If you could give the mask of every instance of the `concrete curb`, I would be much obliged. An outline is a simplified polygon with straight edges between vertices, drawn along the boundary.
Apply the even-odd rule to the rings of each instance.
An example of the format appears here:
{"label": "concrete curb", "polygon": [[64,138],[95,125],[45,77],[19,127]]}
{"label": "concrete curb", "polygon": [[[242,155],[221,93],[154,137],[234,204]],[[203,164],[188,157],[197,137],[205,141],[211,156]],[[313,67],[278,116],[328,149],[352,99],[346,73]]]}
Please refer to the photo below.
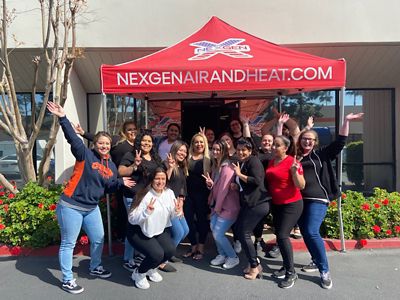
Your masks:
{"label": "concrete curb", "polygon": [[[19,247],[13,247],[2,245],[0,248],[0,256],[6,257],[11,256],[54,256],[58,255],[59,245],[56,245],[38,249]],[[392,238],[388,239],[383,239],[379,240],[377,239],[363,240],[363,242],[354,240],[345,240],[345,246],[346,250],[365,249],[399,248],[400,248],[400,238]],[[330,239],[324,239],[326,251],[341,251],[341,244],[340,240]],[[90,250],[89,245],[81,245],[77,244],[74,251],[74,255],[80,255],[89,256]],[[308,251],[302,239],[291,239],[294,252],[295,251]],[[113,246],[113,253],[116,255],[123,255],[124,245],[120,243],[115,243]],[[267,244],[267,248],[271,247],[275,244],[275,240],[268,240]],[[108,255],[108,246],[105,244],[103,254]]]}

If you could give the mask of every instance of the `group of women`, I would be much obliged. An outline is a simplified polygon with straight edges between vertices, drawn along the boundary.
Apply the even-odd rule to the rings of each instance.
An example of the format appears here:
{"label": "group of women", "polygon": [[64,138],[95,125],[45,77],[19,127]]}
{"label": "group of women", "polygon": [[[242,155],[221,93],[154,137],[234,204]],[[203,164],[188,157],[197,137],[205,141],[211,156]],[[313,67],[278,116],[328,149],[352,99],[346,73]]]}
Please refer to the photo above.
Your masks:
{"label": "group of women", "polygon": [[[263,135],[259,154],[252,138],[240,136],[239,131],[244,129],[247,125],[233,119],[234,136],[226,132],[209,147],[205,129],[194,135],[189,145],[179,140],[175,130],[162,149],[170,148],[165,159],[161,160],[154,140],[150,132],[144,131],[137,136],[135,124],[123,128],[135,129],[134,137],[121,139],[113,148],[123,143],[131,145],[119,162],[118,170],[109,157],[113,138],[105,133],[98,133],[93,140],[95,148],[88,150],[76,135],[68,121],[62,108],[54,103],[48,103],[48,110],[60,118],[61,127],[76,159],[74,172],[57,206],[57,215],[61,230],[60,264],[63,276],[62,288],[68,292],[76,294],[83,291],[72,276],[72,252],[81,227],[87,232],[91,243],[90,275],[106,278],[112,275],[101,266],[101,252],[104,236],[103,226],[97,204],[103,193],[123,188],[128,220],[127,237],[124,266],[132,271],[132,278],[137,288],[146,289],[150,287],[149,281],[158,282],[163,279],[157,270],[168,268],[168,261],[180,261],[175,255],[177,246],[187,235],[192,248],[183,256],[198,260],[204,259],[204,245],[210,228],[214,238],[218,254],[209,264],[227,269],[233,268],[240,263],[237,253],[225,233],[232,228],[234,239],[238,240],[248,260],[248,266],[243,270],[244,278],[251,280],[262,277],[263,271],[252,237],[261,238],[263,218],[271,211],[273,216],[275,231],[283,262],[282,268],[271,275],[280,279],[279,286],[283,288],[291,288],[298,278],[294,268],[293,252],[289,236],[293,227],[298,223],[314,264],[321,274],[321,287],[331,289],[332,283],[324,246],[319,230],[326,213],[329,202],[337,197],[339,192],[332,164],[338,153],[343,149],[351,120],[360,118],[362,114],[348,114],[337,139],[327,147],[318,149],[318,136],[315,131],[307,129],[299,133],[297,140],[283,135],[274,136],[270,133]],[[141,254],[143,259],[138,267],[133,260],[133,249]],[[180,132],[179,124],[173,125]]]}

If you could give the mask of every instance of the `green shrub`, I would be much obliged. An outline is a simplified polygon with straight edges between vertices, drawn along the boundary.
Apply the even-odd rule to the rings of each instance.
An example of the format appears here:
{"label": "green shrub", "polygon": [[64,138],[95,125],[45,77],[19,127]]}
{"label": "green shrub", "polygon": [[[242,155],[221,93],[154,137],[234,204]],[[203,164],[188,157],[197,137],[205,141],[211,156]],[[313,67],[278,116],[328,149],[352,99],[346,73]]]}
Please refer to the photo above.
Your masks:
{"label": "green shrub", "polygon": [[[342,195],[342,213],[345,239],[354,239],[358,240],[362,239],[400,237],[400,194],[396,192],[390,193],[383,189],[375,188],[372,197],[365,198],[360,192],[348,191]],[[338,209],[336,201],[332,201],[328,209],[327,214],[321,229],[323,236],[330,238],[339,238],[339,230]]]}
{"label": "green shrub", "polygon": [[35,248],[42,247],[59,242],[59,229],[55,213],[56,205],[62,190],[62,186],[52,186],[47,189],[31,182],[26,184],[22,191],[15,195],[5,191],[3,187],[0,187],[0,241],[8,245],[31,247]]}

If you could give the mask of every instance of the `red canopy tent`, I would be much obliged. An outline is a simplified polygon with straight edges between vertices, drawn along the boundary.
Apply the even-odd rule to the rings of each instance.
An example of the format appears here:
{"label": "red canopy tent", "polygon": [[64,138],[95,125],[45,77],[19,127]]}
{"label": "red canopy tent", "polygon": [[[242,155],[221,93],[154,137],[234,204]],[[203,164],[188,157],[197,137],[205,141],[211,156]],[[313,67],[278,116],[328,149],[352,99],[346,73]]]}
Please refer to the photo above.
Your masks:
{"label": "red canopy tent", "polygon": [[[150,100],[207,99],[221,98],[226,99],[265,99],[280,95],[296,94],[300,92],[325,89],[342,88],[340,96],[340,124],[342,124],[343,112],[343,98],[346,74],[346,64],[344,59],[335,60],[323,58],[282,47],[251,35],[230,25],[216,17],[212,17],[202,28],[181,42],[145,57],[117,65],[101,65],[101,86],[103,94],[107,93],[118,94],[131,94],[136,98]],[[341,226],[342,251],[344,248],[343,222]],[[341,202],[339,198],[339,218],[342,222],[340,206]],[[103,106],[104,121],[106,119],[105,104]],[[341,170],[338,176],[341,183]],[[341,157],[338,163],[341,169]]]}
{"label": "red canopy tent", "polygon": [[228,24],[216,17],[212,17],[201,29],[179,43],[142,58],[118,65],[101,65],[101,84],[103,93],[124,94],[132,94],[135,98],[154,100],[208,98],[260,98],[270,96],[299,93],[305,91],[344,87],[345,83],[345,61],[327,59],[293,50],[273,44],[242,31]]}

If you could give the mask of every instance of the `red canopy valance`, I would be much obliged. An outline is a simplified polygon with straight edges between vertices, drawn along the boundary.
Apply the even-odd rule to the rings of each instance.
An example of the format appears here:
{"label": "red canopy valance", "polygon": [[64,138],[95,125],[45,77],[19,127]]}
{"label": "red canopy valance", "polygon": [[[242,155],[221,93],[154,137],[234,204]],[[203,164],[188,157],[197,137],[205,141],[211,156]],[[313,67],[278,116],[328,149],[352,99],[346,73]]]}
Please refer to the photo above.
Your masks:
{"label": "red canopy valance", "polygon": [[273,44],[244,32],[233,27],[216,17],[212,17],[199,31],[175,45],[164,49],[142,58],[115,66],[109,65],[101,65],[101,78],[102,92],[117,94],[132,94],[138,98],[145,98],[150,100],[208,98],[253,98],[270,96],[282,94],[291,94],[305,91],[335,88],[339,88],[345,86],[345,63],[343,59],[337,60],[327,59],[293,50]]}

